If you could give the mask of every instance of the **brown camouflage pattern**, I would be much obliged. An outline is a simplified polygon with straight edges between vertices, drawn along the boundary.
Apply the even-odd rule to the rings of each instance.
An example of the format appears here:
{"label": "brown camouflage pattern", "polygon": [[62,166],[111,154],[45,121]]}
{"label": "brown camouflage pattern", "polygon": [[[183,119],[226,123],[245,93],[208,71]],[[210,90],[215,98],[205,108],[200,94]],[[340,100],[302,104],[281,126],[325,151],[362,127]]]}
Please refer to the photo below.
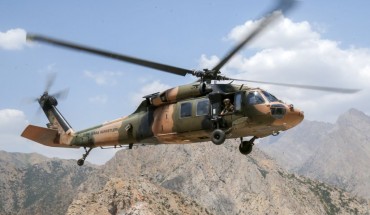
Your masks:
{"label": "brown camouflage pattern", "polygon": [[[76,132],[70,127],[65,128],[67,123],[62,116],[58,118],[58,112],[50,110],[44,109],[46,115],[49,121],[48,128],[43,128],[31,125],[26,128],[22,135],[24,137],[45,145],[55,147],[95,147],[122,146],[130,144],[181,144],[210,141],[211,133],[215,128],[215,124],[210,120],[213,110],[208,107],[208,114],[197,116],[197,104],[201,101],[209,101],[213,108],[213,104],[210,100],[211,93],[218,95],[221,98],[226,97],[230,98],[235,102],[234,98],[236,94],[241,94],[241,101],[239,107],[233,114],[222,116],[223,123],[221,129],[225,131],[228,138],[237,138],[249,136],[263,137],[287,130],[299,124],[304,118],[302,111],[280,101],[268,102],[268,99],[261,93],[261,89],[255,87],[254,89],[241,85],[226,84],[222,85],[213,84],[211,88],[214,88],[212,92],[201,90],[200,84],[193,83],[186,85],[175,87],[158,94],[147,97],[133,114],[80,131]],[[246,102],[246,95],[250,92],[259,92],[263,97],[266,102],[259,104],[251,105]],[[184,103],[191,103],[191,116],[185,117],[180,117],[181,105]],[[278,110],[285,113],[281,118],[277,118],[272,115],[272,105],[280,105]]]}

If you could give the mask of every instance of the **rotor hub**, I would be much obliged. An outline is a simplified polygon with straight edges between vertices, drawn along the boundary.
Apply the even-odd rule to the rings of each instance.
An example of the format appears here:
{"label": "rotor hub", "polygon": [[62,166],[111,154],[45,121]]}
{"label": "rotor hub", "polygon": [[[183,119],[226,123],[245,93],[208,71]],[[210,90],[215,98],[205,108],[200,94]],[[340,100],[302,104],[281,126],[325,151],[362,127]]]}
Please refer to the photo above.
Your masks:
{"label": "rotor hub", "polygon": [[43,109],[48,109],[52,107],[53,106],[57,106],[58,104],[58,103],[57,99],[53,96],[49,95],[48,92],[45,92],[38,100],[39,103]]}

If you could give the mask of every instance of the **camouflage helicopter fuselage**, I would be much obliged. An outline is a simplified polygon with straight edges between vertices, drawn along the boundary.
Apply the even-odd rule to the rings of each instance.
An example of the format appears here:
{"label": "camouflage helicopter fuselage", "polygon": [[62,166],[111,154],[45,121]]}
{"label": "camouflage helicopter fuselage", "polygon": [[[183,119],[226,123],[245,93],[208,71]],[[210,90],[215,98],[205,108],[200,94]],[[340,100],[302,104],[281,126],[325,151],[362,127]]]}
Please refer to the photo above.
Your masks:
{"label": "camouflage helicopter fuselage", "polygon": [[[81,131],[75,132],[56,108],[57,102],[54,97],[47,95],[40,96],[39,102],[49,120],[48,129],[30,125],[26,128],[22,136],[48,146],[59,147],[87,147],[92,148],[96,147],[119,146],[137,144],[179,144],[209,141],[212,137],[212,131],[219,129],[225,132],[227,138],[238,138],[248,136],[253,136],[258,138],[277,134],[282,131],[292,128],[303,120],[303,113],[291,105],[287,105],[265,91],[258,88],[250,88],[242,85],[226,84],[215,84],[204,86],[198,82],[169,89],[163,92],[146,96],[135,112],[128,116],[104,123]],[[235,106],[235,112],[221,116],[222,100],[228,97]]]}

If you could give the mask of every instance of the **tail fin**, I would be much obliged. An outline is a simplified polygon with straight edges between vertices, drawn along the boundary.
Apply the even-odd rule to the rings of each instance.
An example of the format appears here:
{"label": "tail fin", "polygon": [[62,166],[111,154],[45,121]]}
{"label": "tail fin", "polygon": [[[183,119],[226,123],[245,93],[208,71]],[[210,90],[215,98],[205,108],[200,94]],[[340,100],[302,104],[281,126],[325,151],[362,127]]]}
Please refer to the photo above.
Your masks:
{"label": "tail fin", "polygon": [[60,143],[60,135],[58,131],[54,129],[45,128],[32,125],[30,125],[26,127],[26,128],[21,135],[21,136],[41,144],[47,146],[55,147],[78,148],[78,146],[74,146],[63,144]]}
{"label": "tail fin", "polygon": [[56,107],[58,103],[55,97],[50,95],[46,92],[38,99],[38,101],[49,121],[48,125],[46,126],[50,129],[54,129],[59,131],[59,133],[74,134],[74,131],[70,125],[67,121],[62,115]]}
{"label": "tail fin", "polygon": [[22,132],[21,136],[44,145],[54,147],[76,147],[70,144],[75,136],[75,133],[70,125],[62,115],[56,107],[58,103],[55,97],[45,92],[37,101],[38,101],[49,121],[47,125],[48,128],[44,128],[32,125],[30,125]]}

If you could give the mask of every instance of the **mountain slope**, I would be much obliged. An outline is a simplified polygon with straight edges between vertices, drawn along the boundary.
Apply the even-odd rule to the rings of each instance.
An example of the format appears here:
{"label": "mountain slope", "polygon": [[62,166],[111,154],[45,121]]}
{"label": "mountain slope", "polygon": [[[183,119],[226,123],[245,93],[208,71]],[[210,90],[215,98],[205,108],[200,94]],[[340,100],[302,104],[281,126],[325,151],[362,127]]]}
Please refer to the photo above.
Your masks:
{"label": "mountain slope", "polygon": [[11,164],[16,167],[21,168],[33,165],[39,163],[44,162],[51,159],[36,153],[19,153],[13,152],[11,153],[3,151],[0,151],[0,163],[7,163]]}
{"label": "mountain slope", "polygon": [[305,120],[301,124],[294,128],[282,133],[277,136],[270,136],[260,140],[260,142],[256,146],[278,161],[279,164],[285,168],[292,170],[299,168],[312,156],[313,156],[320,146],[322,142],[322,138],[326,136],[334,127],[334,125],[327,123],[322,122],[310,121]]}
{"label": "mountain slope", "polygon": [[207,210],[191,199],[183,197],[175,192],[169,190],[145,180],[126,180],[115,178],[111,178],[101,191],[87,194],[82,194],[72,202],[67,212],[68,215],[80,215],[84,214],[88,215],[93,214],[108,214],[129,214],[133,215],[152,214],[210,214]]}
{"label": "mountain slope", "polygon": [[357,195],[370,199],[370,125],[370,117],[355,109],[352,109],[339,117],[336,123],[332,125],[325,123],[305,121],[303,125],[291,130],[277,140],[272,140],[264,141],[257,146],[277,160],[281,165],[302,175],[308,176],[345,189]]}
{"label": "mountain slope", "polygon": [[356,211],[366,212],[367,208],[367,203],[351,197],[343,191],[306,178],[296,176],[288,173],[279,167],[263,153],[256,148],[250,156],[242,156],[237,149],[237,141],[231,140],[220,146],[216,146],[211,143],[204,143],[185,145],[165,145],[141,147],[117,152],[115,157],[104,166],[101,171],[105,174],[121,178],[125,180],[133,180],[146,179],[154,183],[189,197],[207,208],[214,214],[318,214],[346,214]]}
{"label": "mountain slope", "polygon": [[84,168],[77,168],[75,161],[69,160],[50,159],[36,154],[31,154],[11,153],[1,152],[0,167],[0,214],[64,214],[75,195],[78,187],[87,179],[89,174],[95,169],[88,165]]}

